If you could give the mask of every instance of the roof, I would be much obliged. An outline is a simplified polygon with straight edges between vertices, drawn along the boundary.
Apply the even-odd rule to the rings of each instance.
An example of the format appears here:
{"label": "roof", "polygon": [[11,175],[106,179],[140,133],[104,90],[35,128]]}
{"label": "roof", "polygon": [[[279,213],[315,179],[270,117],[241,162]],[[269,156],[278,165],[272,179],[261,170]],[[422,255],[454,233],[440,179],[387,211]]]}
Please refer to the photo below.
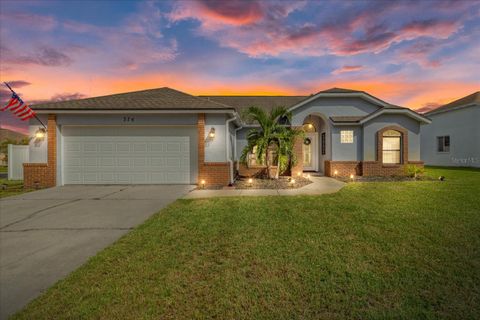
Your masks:
{"label": "roof", "polygon": [[469,95],[449,103],[445,105],[439,107],[424,114],[428,115],[432,115],[438,113],[445,112],[472,105],[480,105],[480,90]]}
{"label": "roof", "polygon": [[36,104],[31,106],[33,110],[173,110],[219,110],[233,110],[233,108],[218,102],[198,97],[166,87],[153,89],[124,93],[74,100]]}
{"label": "roof", "polygon": [[261,108],[269,112],[273,109],[279,107],[283,107],[287,108],[301,101],[308,96],[225,96],[215,95],[213,96],[200,96],[200,97],[234,107],[241,118],[242,117],[243,121],[247,120],[246,114],[248,107],[255,106]]}

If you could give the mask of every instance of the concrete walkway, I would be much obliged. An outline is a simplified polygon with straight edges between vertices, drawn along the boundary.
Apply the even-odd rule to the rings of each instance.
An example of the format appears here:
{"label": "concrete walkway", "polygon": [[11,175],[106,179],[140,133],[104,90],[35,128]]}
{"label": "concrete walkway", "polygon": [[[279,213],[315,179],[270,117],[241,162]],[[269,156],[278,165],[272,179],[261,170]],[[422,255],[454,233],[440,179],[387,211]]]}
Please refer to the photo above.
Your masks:
{"label": "concrete walkway", "polygon": [[275,196],[312,195],[317,195],[338,192],[345,184],[345,183],[329,177],[310,177],[312,183],[303,187],[296,189],[241,189],[223,190],[225,189],[217,190],[194,190],[183,197],[186,199],[192,199],[216,197],[248,196]]}
{"label": "concrete walkway", "polygon": [[109,245],[170,203],[192,190],[195,186],[181,185],[145,185],[111,186],[68,186],[52,188],[5,198],[0,200],[0,319],[4,319],[22,307],[52,285],[86,262],[92,256]]}

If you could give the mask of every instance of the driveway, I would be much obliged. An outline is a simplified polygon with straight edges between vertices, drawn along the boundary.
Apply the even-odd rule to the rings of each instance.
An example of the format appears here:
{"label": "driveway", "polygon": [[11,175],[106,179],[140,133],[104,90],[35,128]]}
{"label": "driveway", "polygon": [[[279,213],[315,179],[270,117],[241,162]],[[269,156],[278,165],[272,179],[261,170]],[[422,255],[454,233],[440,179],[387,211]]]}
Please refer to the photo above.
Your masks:
{"label": "driveway", "polygon": [[188,193],[195,186],[181,185],[162,186],[152,185],[143,186],[64,186],[29,193],[0,200],[0,318],[4,319],[9,315],[20,309],[45,290],[83,264],[92,256],[144,221],[165,206]]}

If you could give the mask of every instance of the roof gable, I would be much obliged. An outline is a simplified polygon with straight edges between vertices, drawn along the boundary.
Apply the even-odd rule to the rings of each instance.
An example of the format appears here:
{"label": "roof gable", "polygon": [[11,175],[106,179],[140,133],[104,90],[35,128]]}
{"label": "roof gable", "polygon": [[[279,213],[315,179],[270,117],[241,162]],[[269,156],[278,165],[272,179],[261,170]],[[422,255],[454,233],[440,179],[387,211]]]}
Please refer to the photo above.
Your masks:
{"label": "roof gable", "polygon": [[438,113],[445,112],[458,109],[464,107],[472,105],[480,105],[480,90],[469,95],[439,107],[424,114],[429,115],[433,115]]}
{"label": "roof gable", "polygon": [[228,106],[221,103],[198,97],[176,90],[167,87],[131,92],[74,100],[45,103],[32,105],[32,109],[37,110],[204,110],[208,109],[221,110],[233,110],[232,106]]}

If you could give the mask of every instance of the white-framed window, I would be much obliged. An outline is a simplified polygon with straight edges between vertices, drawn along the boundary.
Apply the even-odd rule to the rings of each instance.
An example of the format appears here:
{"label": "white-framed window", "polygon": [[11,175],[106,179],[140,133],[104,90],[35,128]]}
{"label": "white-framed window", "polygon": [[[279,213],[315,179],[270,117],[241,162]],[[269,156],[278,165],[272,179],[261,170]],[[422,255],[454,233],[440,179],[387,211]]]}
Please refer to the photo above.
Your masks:
{"label": "white-framed window", "polygon": [[344,143],[353,143],[353,130],[341,130],[340,133],[341,141],[342,145]]}
{"label": "white-framed window", "polygon": [[383,133],[382,140],[382,157],[383,163],[388,164],[400,164],[402,159],[401,160],[402,148],[401,137],[401,133],[395,130],[388,130]]}
{"label": "white-framed window", "polygon": [[437,152],[441,152],[448,153],[450,150],[450,136],[438,136],[437,139]]}

